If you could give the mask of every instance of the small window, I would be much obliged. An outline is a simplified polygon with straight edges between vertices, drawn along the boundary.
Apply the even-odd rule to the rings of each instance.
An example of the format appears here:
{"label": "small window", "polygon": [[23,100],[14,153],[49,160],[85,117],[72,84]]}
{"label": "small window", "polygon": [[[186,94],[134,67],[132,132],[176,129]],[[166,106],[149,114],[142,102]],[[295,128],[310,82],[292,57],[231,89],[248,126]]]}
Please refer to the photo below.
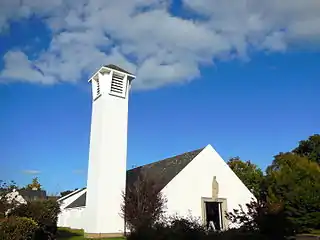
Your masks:
{"label": "small window", "polygon": [[126,93],[127,83],[125,75],[118,73],[114,71],[113,70],[112,76],[110,92],[111,95],[122,97],[125,97]]}

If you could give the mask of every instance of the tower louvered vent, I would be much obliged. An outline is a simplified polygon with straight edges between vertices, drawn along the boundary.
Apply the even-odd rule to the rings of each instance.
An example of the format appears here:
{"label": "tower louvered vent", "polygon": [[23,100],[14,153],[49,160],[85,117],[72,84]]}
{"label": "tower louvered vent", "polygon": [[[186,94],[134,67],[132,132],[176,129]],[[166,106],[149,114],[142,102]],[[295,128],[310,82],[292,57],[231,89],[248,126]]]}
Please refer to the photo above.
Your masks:
{"label": "tower louvered vent", "polygon": [[110,94],[123,97],[125,96],[126,88],[125,75],[120,74],[115,72],[113,72],[112,76],[111,87]]}
{"label": "tower louvered vent", "polygon": [[97,84],[97,96],[101,95],[100,94],[100,84],[99,79],[96,80]]}

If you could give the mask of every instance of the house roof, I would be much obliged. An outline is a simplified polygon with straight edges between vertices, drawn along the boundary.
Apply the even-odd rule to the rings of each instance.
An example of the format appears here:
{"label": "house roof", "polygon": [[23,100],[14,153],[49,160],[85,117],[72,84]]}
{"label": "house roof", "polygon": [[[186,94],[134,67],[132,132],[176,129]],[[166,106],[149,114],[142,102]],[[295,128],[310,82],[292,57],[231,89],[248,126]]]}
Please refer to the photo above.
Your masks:
{"label": "house roof", "polygon": [[113,64],[109,64],[104,66],[105,67],[119,71],[127,74],[133,75],[133,74],[117,66]]}
{"label": "house roof", "polygon": [[73,191],[73,192],[70,193],[65,196],[59,198],[58,200],[59,202],[64,200],[76,194],[86,188],[81,188],[83,189],[78,189]]}
{"label": "house roof", "polygon": [[18,190],[19,194],[25,199],[27,200],[28,199],[36,199],[34,198],[40,199],[44,199],[48,196],[46,196],[46,191],[42,190],[23,189],[19,189],[21,190]]}
{"label": "house roof", "polygon": [[[152,163],[138,167],[133,169],[127,170],[126,174],[126,178],[127,186],[128,187],[132,186],[138,179],[142,174],[146,174],[147,176],[151,176],[155,180],[160,192],[176,175],[178,175],[203,149],[203,148],[192,151],[184,153],[173,157],[167,158],[163,160]],[[66,207],[67,208],[84,207],[86,202],[86,192]]]}

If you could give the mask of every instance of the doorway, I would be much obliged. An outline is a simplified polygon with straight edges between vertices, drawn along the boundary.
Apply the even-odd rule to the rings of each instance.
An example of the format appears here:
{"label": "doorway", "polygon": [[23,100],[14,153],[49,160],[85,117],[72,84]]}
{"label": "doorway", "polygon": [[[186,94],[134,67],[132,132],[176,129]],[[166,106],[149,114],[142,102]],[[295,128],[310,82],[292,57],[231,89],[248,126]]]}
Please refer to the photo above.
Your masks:
{"label": "doorway", "polygon": [[205,204],[205,215],[206,225],[207,229],[216,230],[214,231],[219,231],[223,230],[223,223],[221,207],[221,202],[210,201],[206,201]]}

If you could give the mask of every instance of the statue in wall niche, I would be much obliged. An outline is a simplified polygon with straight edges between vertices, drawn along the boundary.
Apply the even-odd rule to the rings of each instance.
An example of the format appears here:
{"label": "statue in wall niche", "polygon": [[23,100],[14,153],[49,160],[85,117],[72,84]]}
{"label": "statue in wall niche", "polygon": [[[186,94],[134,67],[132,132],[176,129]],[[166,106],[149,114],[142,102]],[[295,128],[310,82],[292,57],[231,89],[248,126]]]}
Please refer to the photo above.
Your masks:
{"label": "statue in wall niche", "polygon": [[218,198],[219,190],[219,184],[216,179],[216,176],[213,177],[212,186],[212,197],[213,199],[217,199]]}

